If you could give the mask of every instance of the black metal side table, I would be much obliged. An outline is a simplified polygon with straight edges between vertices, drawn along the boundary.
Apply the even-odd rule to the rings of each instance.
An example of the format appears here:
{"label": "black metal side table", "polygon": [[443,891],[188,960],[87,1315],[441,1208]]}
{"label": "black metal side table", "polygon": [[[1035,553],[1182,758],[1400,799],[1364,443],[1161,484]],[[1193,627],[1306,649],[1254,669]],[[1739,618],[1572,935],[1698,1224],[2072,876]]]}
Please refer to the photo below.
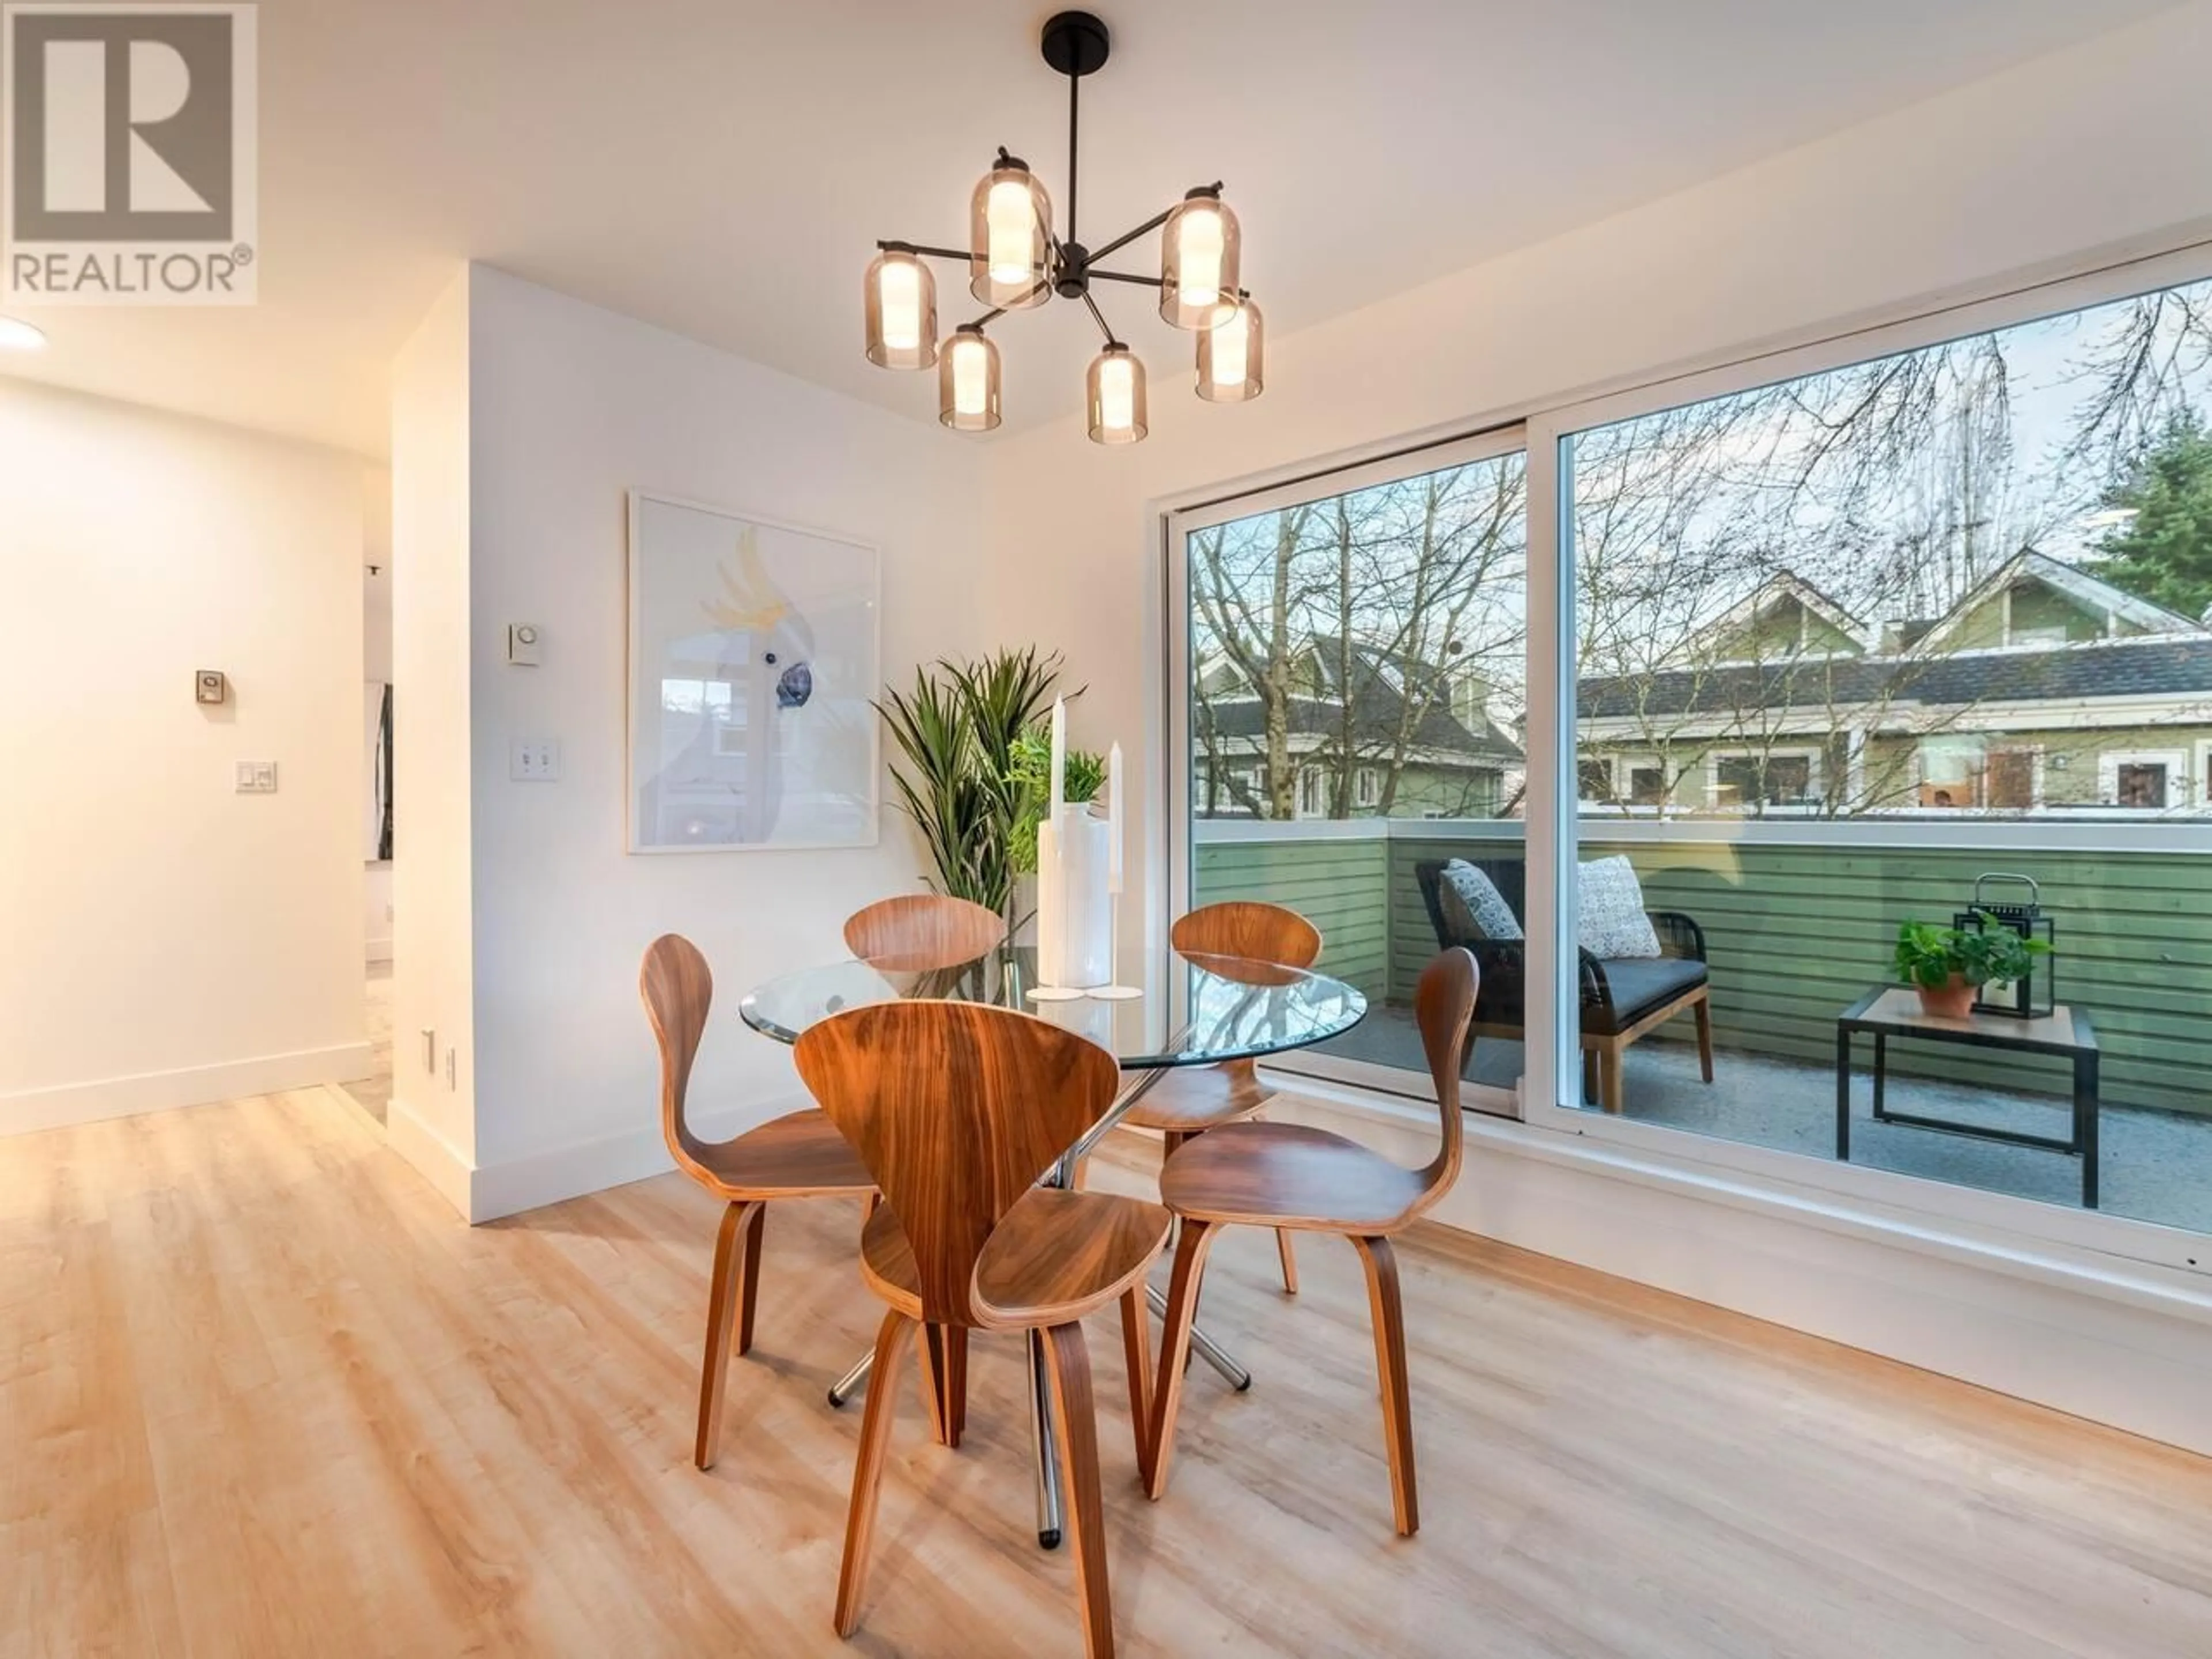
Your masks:
{"label": "black metal side table", "polygon": [[[1898,1124],[2077,1156],[2082,1160],[2081,1202],[2084,1208],[2097,1208],[2099,1174],[2100,1047],[2087,1015],[2066,1005],[2057,1005],[2048,1015],[2030,1018],[1978,1013],[1954,1020],[1923,1014],[1916,991],[1887,986],[1872,990],[1838,1017],[1836,1156],[1840,1162],[1850,1160],[1850,1078],[1854,1036],[1863,1031],[1874,1036],[1873,1118],[1876,1122]],[[1896,1037],[2056,1056],[2071,1060],[2074,1080],[2071,1136],[2061,1139],[1886,1109],[1885,1090],[1888,1039]]]}

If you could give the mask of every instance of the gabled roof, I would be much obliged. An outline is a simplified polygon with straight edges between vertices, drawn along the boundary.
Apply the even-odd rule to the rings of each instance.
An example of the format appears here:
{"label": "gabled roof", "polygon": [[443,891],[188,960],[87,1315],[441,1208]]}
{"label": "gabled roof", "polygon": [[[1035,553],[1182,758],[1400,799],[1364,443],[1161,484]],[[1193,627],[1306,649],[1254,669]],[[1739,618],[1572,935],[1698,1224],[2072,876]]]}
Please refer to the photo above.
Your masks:
{"label": "gabled roof", "polygon": [[2117,617],[2150,634],[2183,634],[2198,631],[2200,624],[2079,568],[2027,548],[1996,569],[1966,593],[1912,646],[1913,652],[1923,655],[1939,654],[1973,613],[2023,579],[2039,581],[2094,612]]}
{"label": "gabled roof", "polygon": [[1782,570],[1768,576],[1749,594],[1698,630],[1703,636],[1716,642],[1724,661],[1730,640],[1742,630],[1754,626],[1784,600],[1792,600],[1851,640],[1863,651],[1872,637],[1867,623],[1808,581],[1793,573]]}

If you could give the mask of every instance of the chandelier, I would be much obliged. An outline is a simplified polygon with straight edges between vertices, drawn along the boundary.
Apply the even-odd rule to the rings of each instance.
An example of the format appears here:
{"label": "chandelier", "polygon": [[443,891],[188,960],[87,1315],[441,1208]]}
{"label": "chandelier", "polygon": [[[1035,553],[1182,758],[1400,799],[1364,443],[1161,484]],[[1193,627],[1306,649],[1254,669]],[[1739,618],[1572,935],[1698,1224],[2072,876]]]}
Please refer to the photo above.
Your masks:
{"label": "chandelier", "polygon": [[[1027,165],[1003,147],[973,193],[965,250],[884,240],[866,275],[866,352],[871,362],[889,369],[938,369],[941,423],[957,431],[986,432],[1001,424],[1000,353],[986,329],[1002,317],[1060,298],[1083,302],[1104,339],[1086,378],[1089,437],[1103,444],[1133,444],[1147,434],[1146,376],[1143,361],[1115,333],[1091,293],[1093,283],[1109,283],[1155,288],[1162,319],[1196,336],[1195,391],[1203,400],[1227,403],[1255,398],[1263,389],[1264,325],[1260,309],[1240,284],[1240,232],[1218,183],[1193,187],[1180,204],[1093,249],[1079,240],[1076,219],[1079,82],[1107,63],[1111,42],[1105,23],[1091,14],[1069,10],[1049,18],[1041,33],[1042,56],[1069,84],[1069,149],[1066,236],[1055,234],[1048,193]],[[963,261],[972,295],[990,308],[939,341],[934,280],[928,259]],[[1157,230],[1162,231],[1158,276],[1104,269],[1100,262]]]}

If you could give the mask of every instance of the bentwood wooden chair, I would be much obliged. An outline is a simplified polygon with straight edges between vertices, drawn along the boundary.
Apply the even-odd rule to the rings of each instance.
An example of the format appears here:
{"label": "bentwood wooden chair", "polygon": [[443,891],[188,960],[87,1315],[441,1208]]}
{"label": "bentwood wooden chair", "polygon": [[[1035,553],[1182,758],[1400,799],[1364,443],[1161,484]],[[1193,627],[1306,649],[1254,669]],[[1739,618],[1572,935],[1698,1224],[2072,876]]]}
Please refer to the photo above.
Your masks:
{"label": "bentwood wooden chair", "polygon": [[1007,931],[1004,918],[988,908],[961,898],[933,894],[908,894],[878,901],[852,915],[844,924],[843,939],[853,954],[890,970],[917,971],[959,966],[988,954],[1002,942]]}
{"label": "bentwood wooden chair", "polygon": [[863,1277],[889,1308],[879,1331],[855,1468],[835,1621],[847,1637],[859,1623],[883,1468],[896,1406],[897,1367],[917,1326],[1036,1334],[1042,1345],[1088,1655],[1111,1655],[1113,1638],[1091,1373],[1081,1318],[1119,1300],[1139,1468],[1145,1468],[1150,1392],[1145,1275],[1167,1239],[1170,1216],[1161,1206],[1131,1198],[1036,1184],[1111,1109],[1119,1085],[1119,1065],[1106,1050],[1077,1035],[1013,1010],[977,1004],[916,1000],[860,1006],[809,1028],[795,1046],[800,1075],[878,1183],[885,1201],[863,1230]]}
{"label": "bentwood wooden chair", "polygon": [[1241,1224],[1338,1234],[1351,1240],[1364,1262],[1369,1288],[1397,1531],[1409,1536],[1418,1529],[1418,1505],[1402,1312],[1396,1263],[1389,1241],[1438,1200],[1457,1179],[1462,1156],[1459,1060],[1475,1005],[1480,975],[1471,953],[1456,947],[1437,957],[1416,985],[1415,1012],[1437,1096],[1443,1139],[1436,1158],[1421,1170],[1407,1170],[1344,1138],[1317,1128],[1284,1123],[1239,1123],[1202,1135],[1170,1156],[1162,1172],[1162,1198],[1180,1223],[1145,1473],[1147,1492],[1156,1500],[1165,1492],[1184,1372],[1205,1261],[1222,1226]]}
{"label": "bentwood wooden chair", "polygon": [[818,1196],[870,1197],[875,1184],[835,1126],[817,1109],[805,1109],[775,1119],[726,1142],[702,1142],[689,1127],[686,1113],[688,1085],[713,1000],[711,975],[702,954],[689,940],[673,933],[657,939],[646,952],[641,975],[641,993],[662,1060],[661,1127],[678,1169],[726,1202],[713,1262],[694,1462],[702,1471],[711,1468],[718,1456],[724,1391],[731,1352],[744,1356],[752,1344],[767,1203],[775,1200]]}
{"label": "bentwood wooden chair", "polygon": [[[1254,1116],[1271,1097],[1259,1082],[1255,1060],[1243,1059],[1212,1066],[1171,1069],[1142,1095],[1121,1121],[1127,1126],[1162,1132],[1170,1155],[1198,1133]],[[1227,902],[1200,908],[1178,919],[1170,930],[1170,943],[1179,953],[1245,958],[1304,969],[1311,968],[1321,954],[1323,937],[1310,921],[1286,907],[1256,902]],[[1289,1229],[1277,1233],[1280,1268],[1285,1292],[1296,1295],[1298,1285],[1293,1243]]]}

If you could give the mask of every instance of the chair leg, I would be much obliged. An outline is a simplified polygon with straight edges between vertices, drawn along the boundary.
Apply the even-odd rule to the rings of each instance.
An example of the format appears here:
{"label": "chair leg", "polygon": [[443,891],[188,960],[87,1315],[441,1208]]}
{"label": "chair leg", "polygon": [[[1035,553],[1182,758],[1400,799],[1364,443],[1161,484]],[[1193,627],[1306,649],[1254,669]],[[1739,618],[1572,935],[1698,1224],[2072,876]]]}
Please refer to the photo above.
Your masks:
{"label": "chair leg", "polygon": [[1143,1470],[1147,1495],[1155,1501],[1164,1495],[1171,1458],[1174,1430],[1190,1354],[1190,1338],[1194,1322],[1205,1259],[1219,1229],[1215,1224],[1184,1217],[1171,1277],[1158,1376],[1153,1395],[1152,1428],[1148,1437],[1149,1465]]}
{"label": "chair leg", "polygon": [[1624,1054],[1621,1049],[1609,1045],[1600,1054],[1600,1073],[1603,1109],[1608,1114],[1620,1115],[1624,1109],[1623,1079]]}
{"label": "chair leg", "polygon": [[896,1408],[898,1369],[902,1359],[912,1321],[895,1310],[887,1313],[879,1330],[855,1464],[835,1615],[835,1627],[841,1637],[850,1637],[858,1626],[860,1604],[865,1590],[882,1474]]}
{"label": "chair leg", "polygon": [[1120,1307],[1135,1446],[1140,1473],[1149,1466],[1149,1441],[1153,1389],[1148,1311],[1144,1285],[1140,1284],[1121,1295]]}
{"label": "chair leg", "polygon": [[750,1352],[753,1340],[767,1206],[763,1203],[754,1205],[746,1232],[738,1316],[736,1353],[741,1357]]}
{"label": "chair leg", "polygon": [[1299,1289],[1292,1235],[1288,1229],[1278,1229],[1276,1234],[1283,1286],[1285,1295],[1296,1297]]}
{"label": "chair leg", "polygon": [[1418,1506],[1409,1389],[1400,1284],[1395,1254],[1387,1237],[1373,1237],[1352,1240],[1366,1269],[1377,1357],[1387,1451],[1392,1482],[1396,1529],[1401,1535],[1412,1536],[1419,1528]]}
{"label": "chair leg", "polygon": [[921,1370],[921,1389],[934,1437],[941,1444],[957,1449],[964,1426],[968,1329],[962,1326],[927,1324],[916,1328],[916,1347]]}
{"label": "chair leg", "polygon": [[1082,1326],[1073,1322],[1048,1328],[1042,1333],[1054,1412],[1054,1429],[1066,1491],[1066,1526],[1083,1613],[1086,1659],[1112,1659],[1114,1638],[1091,1370]]}
{"label": "chair leg", "polygon": [[1585,1048],[1583,1052],[1583,1097],[1585,1106],[1601,1099],[1600,1057],[1598,1050],[1593,1048]]}
{"label": "chair leg", "polygon": [[723,1398],[734,1330],[739,1322],[738,1306],[743,1271],[741,1233],[760,1206],[734,1202],[728,1204],[719,1231],[712,1270],[695,1450],[695,1465],[702,1471],[712,1468],[719,1454]]}
{"label": "chair leg", "polygon": [[1700,997],[1695,1006],[1694,1013],[1703,1081],[1709,1085],[1714,1081],[1714,1069],[1711,1024],[1709,997]]}

